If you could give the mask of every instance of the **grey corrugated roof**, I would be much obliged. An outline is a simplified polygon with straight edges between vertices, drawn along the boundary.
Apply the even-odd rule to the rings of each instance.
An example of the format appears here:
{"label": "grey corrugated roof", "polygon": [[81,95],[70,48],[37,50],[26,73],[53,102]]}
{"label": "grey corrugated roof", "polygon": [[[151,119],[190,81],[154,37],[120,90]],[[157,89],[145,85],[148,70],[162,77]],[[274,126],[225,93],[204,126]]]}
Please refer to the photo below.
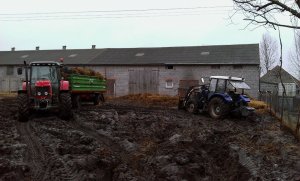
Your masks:
{"label": "grey corrugated roof", "polygon": [[62,58],[64,59],[64,63],[67,64],[87,64],[105,50],[103,49],[73,49],[68,50],[44,50],[22,51],[0,51],[0,64],[11,65],[22,64],[25,59],[28,63],[34,61],[59,61],[61,57]]}
{"label": "grey corrugated roof", "polygon": [[[254,64],[259,65],[259,44],[248,44],[246,45],[222,45],[206,46],[184,47],[176,47],[154,48],[126,48],[108,49],[89,63],[91,64],[130,64],[128,65],[137,64]],[[143,55],[141,56],[135,56],[137,55]]]}
{"label": "grey corrugated roof", "polygon": [[[0,64],[22,64],[23,60],[22,56],[29,55],[25,59],[29,61],[39,61],[43,60],[48,61],[59,60],[59,58],[64,58],[64,64],[79,64],[102,65],[137,65],[150,64],[154,65],[161,64],[250,64],[259,65],[259,44],[246,44],[244,45],[220,45],[208,46],[174,47],[144,48],[122,48],[100,49],[65,50],[49,50],[27,51],[12,51],[0,52]],[[75,57],[70,57],[70,55],[76,55]]]}
{"label": "grey corrugated roof", "polygon": [[[268,71],[265,75],[260,78],[260,81],[263,83],[276,83],[276,84],[281,82],[280,79],[280,66],[277,66],[272,69],[273,70]],[[283,83],[295,83],[299,85],[299,80],[297,80],[297,79],[282,68],[281,75]]]}

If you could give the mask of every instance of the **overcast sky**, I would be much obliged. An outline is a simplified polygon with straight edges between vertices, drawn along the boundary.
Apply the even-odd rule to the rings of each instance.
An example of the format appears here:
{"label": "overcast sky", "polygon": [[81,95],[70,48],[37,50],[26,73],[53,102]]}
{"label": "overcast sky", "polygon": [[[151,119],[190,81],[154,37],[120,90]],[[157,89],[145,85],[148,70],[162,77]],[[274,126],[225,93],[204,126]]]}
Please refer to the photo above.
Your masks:
{"label": "overcast sky", "polygon": [[[259,43],[264,32],[268,31],[277,39],[278,33],[272,29],[256,28],[252,26],[245,28],[248,22],[243,21],[242,15],[238,13],[232,18],[228,18],[233,14],[233,4],[231,0],[220,0],[216,1],[204,0],[117,0],[84,0],[79,1],[69,0],[28,0],[24,1],[16,0],[0,0],[1,4],[0,9],[0,51],[6,51],[14,47],[18,50],[32,50],[39,45],[41,50],[50,49],[60,49],[64,44],[69,49],[80,49],[91,48],[92,44],[99,48],[134,47],[151,47],[184,46],[218,45],[231,44],[240,44]],[[293,36],[293,32],[288,29],[281,29],[283,38],[285,57],[287,58],[288,50],[291,46]]]}

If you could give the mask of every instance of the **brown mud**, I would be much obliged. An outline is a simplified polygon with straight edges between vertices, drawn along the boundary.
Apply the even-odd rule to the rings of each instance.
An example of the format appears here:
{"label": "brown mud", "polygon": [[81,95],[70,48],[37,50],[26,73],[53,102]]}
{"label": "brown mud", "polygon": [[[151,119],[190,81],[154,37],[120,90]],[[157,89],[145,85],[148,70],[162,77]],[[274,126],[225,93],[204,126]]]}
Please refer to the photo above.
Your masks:
{"label": "brown mud", "polygon": [[115,180],[148,180],[152,181],[163,180],[300,180],[300,145],[291,134],[281,130],[278,121],[269,115],[257,115],[248,119],[230,118],[222,120],[214,120],[205,115],[193,115],[167,107],[148,107],[120,100],[112,100],[100,106],[83,105],[80,110],[74,111],[74,119],[65,122],[52,113],[34,113],[26,123],[18,122],[16,118],[17,111],[15,98],[2,98],[0,102],[0,180],[102,180],[106,181]]}

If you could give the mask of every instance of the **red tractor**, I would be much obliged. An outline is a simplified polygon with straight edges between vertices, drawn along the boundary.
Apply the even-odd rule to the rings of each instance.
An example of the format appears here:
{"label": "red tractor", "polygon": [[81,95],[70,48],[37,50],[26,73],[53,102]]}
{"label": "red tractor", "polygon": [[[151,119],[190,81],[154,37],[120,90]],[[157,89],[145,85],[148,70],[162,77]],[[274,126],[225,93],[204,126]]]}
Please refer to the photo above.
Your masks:
{"label": "red tractor", "polygon": [[[69,81],[62,79],[61,74],[62,64],[58,62],[33,62],[28,65],[24,61],[25,76],[25,80],[22,84],[22,89],[18,91],[17,102],[18,100],[18,120],[23,122],[28,121],[28,119],[32,110],[47,110],[51,108],[58,108],[60,113],[60,117],[66,120],[72,118],[72,104],[71,95],[69,91]],[[22,68],[18,68],[18,74],[21,75],[22,73]]]}

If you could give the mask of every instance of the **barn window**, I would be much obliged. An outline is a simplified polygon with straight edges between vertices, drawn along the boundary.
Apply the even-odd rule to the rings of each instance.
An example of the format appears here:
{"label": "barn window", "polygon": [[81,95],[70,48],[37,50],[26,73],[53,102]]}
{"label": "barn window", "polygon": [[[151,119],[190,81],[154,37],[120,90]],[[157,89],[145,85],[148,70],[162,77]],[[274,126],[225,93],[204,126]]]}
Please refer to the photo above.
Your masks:
{"label": "barn window", "polygon": [[6,74],[9,75],[13,75],[14,73],[14,67],[12,66],[8,66],[7,69]]}
{"label": "barn window", "polygon": [[212,64],[211,69],[220,69],[220,65],[213,65]]}
{"label": "barn window", "polygon": [[236,69],[242,69],[243,67],[243,65],[233,65],[233,68]]}
{"label": "barn window", "polygon": [[166,67],[164,68],[169,69],[173,69],[174,68],[173,65],[166,65]]}
{"label": "barn window", "polygon": [[173,88],[173,80],[169,79],[170,80],[166,80],[166,88]]}

